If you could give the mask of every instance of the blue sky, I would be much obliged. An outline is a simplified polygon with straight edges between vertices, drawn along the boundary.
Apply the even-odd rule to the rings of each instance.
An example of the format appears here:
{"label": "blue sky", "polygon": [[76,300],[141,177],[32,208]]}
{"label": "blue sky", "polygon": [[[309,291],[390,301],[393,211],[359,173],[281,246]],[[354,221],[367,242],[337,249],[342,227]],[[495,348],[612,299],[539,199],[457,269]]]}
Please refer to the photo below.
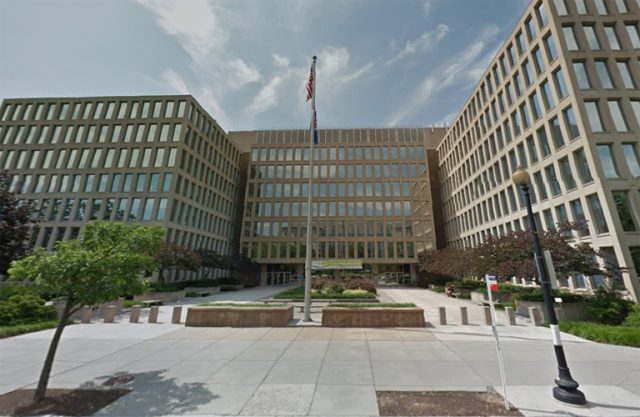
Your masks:
{"label": "blue sky", "polygon": [[317,82],[318,127],[357,127],[424,126],[451,122],[526,7],[527,0],[353,0],[349,1],[283,0],[223,1],[213,0],[0,0],[0,98],[16,97],[169,94],[191,93],[226,130],[239,130],[308,127],[310,106],[305,101],[304,87],[313,54],[318,55]]}

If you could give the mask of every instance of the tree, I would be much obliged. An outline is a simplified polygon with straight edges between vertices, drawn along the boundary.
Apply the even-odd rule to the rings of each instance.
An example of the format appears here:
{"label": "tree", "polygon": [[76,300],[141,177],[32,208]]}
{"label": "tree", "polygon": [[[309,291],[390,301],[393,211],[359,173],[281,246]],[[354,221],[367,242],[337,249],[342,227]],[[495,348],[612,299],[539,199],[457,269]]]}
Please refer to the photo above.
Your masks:
{"label": "tree", "polygon": [[10,264],[14,260],[19,259],[29,254],[30,250],[30,238],[34,230],[37,230],[37,223],[34,218],[35,205],[33,202],[22,200],[18,191],[14,192],[10,191],[10,187],[12,180],[10,175],[7,170],[0,172],[0,275],[6,275]]}
{"label": "tree", "polygon": [[[529,231],[515,231],[499,237],[489,235],[485,239],[484,243],[471,251],[469,257],[474,260],[473,270],[476,275],[481,276],[487,273],[492,273],[505,279],[513,276],[532,278],[539,276],[535,262],[533,243]],[[551,252],[556,273],[560,276],[564,276],[575,273],[590,275],[600,274],[609,275],[611,271],[601,269],[597,262],[597,257],[603,256],[588,243],[575,243],[572,232],[578,230],[584,226],[572,223],[566,223],[553,230],[547,230],[538,232],[542,249]]]}
{"label": "tree", "polygon": [[65,300],[64,308],[49,347],[34,397],[34,403],[44,398],[56,351],[63,331],[71,315],[84,306],[91,306],[110,301],[125,293],[134,293],[142,291],[143,285],[138,275],[144,270],[153,270],[157,267],[155,257],[163,241],[164,229],[159,226],[128,225],[120,223],[89,222],[85,227],[83,240],[73,240],[57,242],[54,252],[47,252],[39,248],[32,255],[12,263],[9,272],[10,280],[33,280],[35,290],[47,294],[55,294]]}
{"label": "tree", "polygon": [[159,276],[159,282],[165,282],[164,272],[171,270],[186,270],[196,272],[202,264],[202,260],[197,252],[189,248],[179,245],[174,242],[169,242],[162,244],[157,254],[156,259],[158,264]]}
{"label": "tree", "polygon": [[211,275],[214,270],[223,268],[226,266],[224,257],[213,250],[205,249],[198,249],[197,252],[201,259],[201,267],[206,278],[211,279]]}
{"label": "tree", "polygon": [[442,249],[444,250],[431,251],[427,251],[419,253],[418,269],[427,273],[431,274],[447,276],[451,278],[461,279],[469,275],[472,271],[472,259],[469,255],[469,251],[453,248]]}

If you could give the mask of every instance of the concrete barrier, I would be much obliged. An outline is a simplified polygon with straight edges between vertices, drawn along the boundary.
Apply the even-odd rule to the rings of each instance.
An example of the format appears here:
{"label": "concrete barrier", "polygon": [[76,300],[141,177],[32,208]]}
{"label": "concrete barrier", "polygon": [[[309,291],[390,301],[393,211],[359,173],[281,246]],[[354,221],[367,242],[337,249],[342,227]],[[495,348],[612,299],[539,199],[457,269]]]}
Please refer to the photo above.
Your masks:
{"label": "concrete barrier", "polygon": [[175,306],[173,307],[172,316],[172,321],[170,321],[174,324],[179,324],[181,321],[182,310],[182,306]]}
{"label": "concrete barrier", "polygon": [[439,317],[440,325],[445,325],[447,324],[446,313],[446,308],[444,307],[439,307]]}
{"label": "concrete barrier", "polygon": [[117,308],[115,305],[109,305],[105,307],[104,312],[104,323],[113,323],[116,314]]}
{"label": "concrete barrier", "polygon": [[557,320],[565,320],[565,313],[563,307],[554,307],[554,309],[556,316]]}
{"label": "concrete barrier", "polygon": [[483,306],[484,315],[484,319],[485,325],[491,325],[492,323],[491,315],[491,311],[489,306],[485,306],[484,308]]}
{"label": "concrete barrier", "polygon": [[150,309],[150,311],[148,319],[148,323],[157,323],[159,310],[158,306],[152,306]]}
{"label": "concrete barrier", "polygon": [[539,309],[536,307],[529,307],[528,310],[531,321],[534,326],[540,326],[542,323],[541,315]]}
{"label": "concrete barrier", "polygon": [[469,324],[468,317],[468,312],[467,307],[460,307],[461,324],[463,325],[467,325]]}
{"label": "concrete barrier", "polygon": [[416,307],[398,308],[373,307],[359,308],[355,307],[351,308],[347,307],[327,307],[322,310],[322,327],[425,327],[424,310]]}
{"label": "concrete barrier", "polygon": [[82,310],[80,315],[81,323],[90,323],[94,313],[92,309],[89,307],[84,307]]}
{"label": "concrete barrier", "polygon": [[512,326],[516,325],[516,321],[515,312],[513,308],[511,307],[505,307],[505,314],[507,318],[507,324]]}
{"label": "concrete barrier", "polygon": [[139,306],[133,306],[130,313],[130,323],[138,323],[139,321],[140,314],[141,310],[141,307]]}

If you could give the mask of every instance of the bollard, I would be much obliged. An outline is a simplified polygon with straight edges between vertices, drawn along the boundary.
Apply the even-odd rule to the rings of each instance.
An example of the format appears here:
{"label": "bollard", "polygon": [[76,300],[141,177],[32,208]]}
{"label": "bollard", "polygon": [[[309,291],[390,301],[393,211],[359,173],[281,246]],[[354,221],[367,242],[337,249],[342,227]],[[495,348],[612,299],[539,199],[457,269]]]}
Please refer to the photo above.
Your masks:
{"label": "bollard", "polygon": [[141,310],[141,307],[138,305],[134,306],[133,306],[130,313],[130,323],[138,323],[139,321],[140,314]]}
{"label": "bollard", "polygon": [[531,321],[534,326],[540,326],[542,323],[540,312],[537,307],[529,307],[528,309],[529,313],[529,317]]}
{"label": "bollard", "polygon": [[104,312],[104,323],[113,323],[116,313],[116,306],[114,305],[109,305],[105,307]]}
{"label": "bollard", "polygon": [[554,307],[554,310],[558,321],[566,320],[565,319],[565,313],[563,307]]}
{"label": "bollard", "polygon": [[173,307],[172,318],[172,323],[175,324],[179,324],[181,321],[182,306],[175,306]]}
{"label": "bollard", "polygon": [[439,315],[440,325],[445,325],[447,324],[446,315],[446,308],[444,307],[439,307]]}
{"label": "bollard", "polygon": [[468,319],[468,314],[467,307],[460,307],[461,323],[463,325],[467,325],[469,324]]}
{"label": "bollard", "polygon": [[150,309],[148,320],[148,323],[157,323],[159,309],[158,306],[152,306]]}
{"label": "bollard", "polygon": [[505,312],[507,319],[507,324],[513,326],[517,325],[516,324],[516,319],[514,309],[511,307],[505,307]]}
{"label": "bollard", "polygon": [[92,309],[88,307],[84,307],[82,310],[81,315],[81,323],[90,323],[93,316],[93,311]]}
{"label": "bollard", "polygon": [[484,312],[484,320],[486,325],[490,325],[492,324],[491,313],[490,307],[486,306],[484,308],[483,306]]}

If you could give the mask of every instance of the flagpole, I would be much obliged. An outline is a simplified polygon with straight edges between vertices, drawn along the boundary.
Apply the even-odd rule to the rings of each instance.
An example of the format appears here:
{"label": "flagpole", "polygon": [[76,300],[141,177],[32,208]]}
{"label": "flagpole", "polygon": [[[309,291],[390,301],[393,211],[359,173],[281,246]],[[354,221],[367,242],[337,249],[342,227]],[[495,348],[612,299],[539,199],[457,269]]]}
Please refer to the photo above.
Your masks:
{"label": "flagpole", "polygon": [[310,145],[309,168],[308,191],[307,225],[306,246],[305,275],[304,317],[303,322],[311,322],[311,285],[312,233],[312,210],[313,180],[314,152],[315,146],[315,135],[316,123],[315,90],[316,76],[315,72],[316,62],[316,56],[313,56],[312,68],[311,72],[313,76],[312,83],[312,118],[310,126]]}

